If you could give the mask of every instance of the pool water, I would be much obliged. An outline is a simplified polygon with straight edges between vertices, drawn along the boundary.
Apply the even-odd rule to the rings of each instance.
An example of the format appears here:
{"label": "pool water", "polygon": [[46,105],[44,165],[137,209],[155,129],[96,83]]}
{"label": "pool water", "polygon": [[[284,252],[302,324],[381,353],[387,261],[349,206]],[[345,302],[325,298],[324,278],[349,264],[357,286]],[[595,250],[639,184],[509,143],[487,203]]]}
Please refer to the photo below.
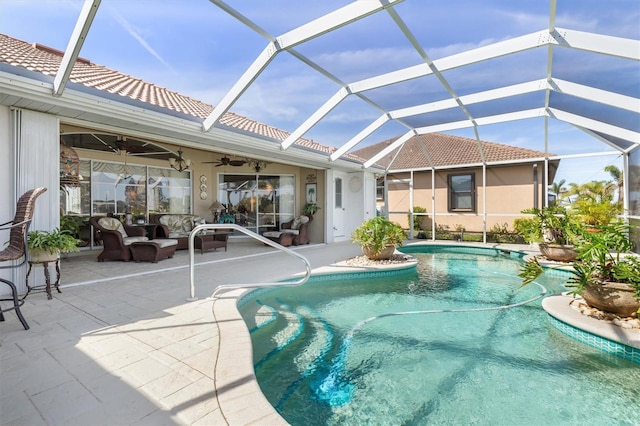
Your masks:
{"label": "pool water", "polygon": [[[302,286],[259,291],[241,301],[241,312],[251,331],[256,375],[264,394],[283,417],[292,425],[335,424],[502,424],[640,424],[640,366],[605,354],[573,340],[548,325],[547,315],[537,301],[506,309],[498,307],[524,302],[539,295],[542,289],[536,285],[521,286],[517,275],[520,263],[516,255],[492,250],[469,250],[431,246],[411,253],[419,260],[417,270],[391,277],[312,280]],[[563,291],[564,278],[545,275],[539,281],[551,294]]]}

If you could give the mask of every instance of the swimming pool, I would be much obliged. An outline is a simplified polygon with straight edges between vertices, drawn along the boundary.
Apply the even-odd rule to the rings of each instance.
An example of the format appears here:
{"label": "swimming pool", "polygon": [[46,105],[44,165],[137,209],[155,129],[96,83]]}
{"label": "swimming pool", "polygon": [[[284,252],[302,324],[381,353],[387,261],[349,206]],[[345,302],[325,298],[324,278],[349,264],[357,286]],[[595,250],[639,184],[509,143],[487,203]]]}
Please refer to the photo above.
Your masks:
{"label": "swimming pool", "polygon": [[[519,304],[536,297],[542,292],[538,286],[520,287],[517,255],[493,250],[426,246],[411,252],[418,260],[417,269],[394,276],[360,278],[356,275],[315,278],[303,286],[257,291],[240,301],[240,310],[251,331],[256,375],[264,395],[290,424],[576,424],[581,423],[638,424],[637,404],[640,399],[640,368],[636,364],[604,354],[569,338],[548,325],[547,316],[537,301],[507,309],[500,306]],[[562,291],[563,277],[543,277],[542,283],[551,294]],[[406,315],[385,315],[399,312],[412,312]]]}

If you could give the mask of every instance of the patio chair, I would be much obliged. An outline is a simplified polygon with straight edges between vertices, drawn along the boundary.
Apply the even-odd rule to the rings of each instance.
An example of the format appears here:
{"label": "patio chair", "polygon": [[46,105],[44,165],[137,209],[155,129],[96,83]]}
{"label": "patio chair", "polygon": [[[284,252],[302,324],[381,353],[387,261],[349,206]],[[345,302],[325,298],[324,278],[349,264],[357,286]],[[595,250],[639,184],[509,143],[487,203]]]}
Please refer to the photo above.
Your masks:
{"label": "patio chair", "polygon": [[133,257],[130,249],[130,245],[135,242],[139,242],[148,241],[145,227],[129,226],[120,222],[117,218],[102,216],[94,216],[90,218],[90,224],[98,231],[103,242],[103,250],[98,257],[99,262],[106,260],[117,260],[130,261]]}
{"label": "patio chair", "polygon": [[285,223],[282,223],[279,231],[269,231],[262,233],[263,236],[284,246],[309,244],[310,241],[307,234],[307,229],[308,225],[313,218],[302,214],[302,216],[293,219]]}
{"label": "patio chair", "polygon": [[[9,265],[0,266],[0,269],[15,269],[25,264],[28,259],[27,244],[27,234],[33,217],[35,202],[36,198],[48,189],[44,187],[40,187],[26,192],[19,199],[17,203],[16,212],[13,220],[0,225],[0,230],[10,230],[10,235],[8,245],[0,253],[0,262],[11,262]],[[7,279],[0,278],[0,282],[7,284],[11,289],[11,298],[0,299],[1,301],[13,301],[13,306],[6,308],[0,307],[0,321],[5,321],[4,312],[14,309],[25,330],[29,330],[29,326],[22,314],[19,308],[24,304],[24,300],[19,299],[16,285]],[[22,259],[19,263],[15,263],[20,259]]]}

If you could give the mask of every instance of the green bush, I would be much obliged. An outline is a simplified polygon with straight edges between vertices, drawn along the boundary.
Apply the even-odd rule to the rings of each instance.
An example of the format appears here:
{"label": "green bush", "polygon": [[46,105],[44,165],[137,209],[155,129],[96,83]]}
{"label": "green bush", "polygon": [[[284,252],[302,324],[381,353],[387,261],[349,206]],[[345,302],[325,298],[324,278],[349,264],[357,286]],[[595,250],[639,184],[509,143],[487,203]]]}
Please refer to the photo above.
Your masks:
{"label": "green bush", "polygon": [[[417,231],[424,229],[421,226],[421,221],[427,216],[420,215],[416,216],[415,214],[413,217],[413,229]],[[426,213],[427,209],[423,207],[418,206],[414,206],[413,208],[413,212],[416,213]],[[408,224],[409,228],[411,228],[411,214],[410,212],[407,216]]]}
{"label": "green bush", "polygon": [[358,243],[362,246],[368,247],[374,254],[378,254],[386,247],[392,245],[396,247],[400,247],[407,236],[405,231],[396,223],[390,221],[382,216],[377,216],[362,223],[359,227],[355,229],[351,235],[352,241]]}

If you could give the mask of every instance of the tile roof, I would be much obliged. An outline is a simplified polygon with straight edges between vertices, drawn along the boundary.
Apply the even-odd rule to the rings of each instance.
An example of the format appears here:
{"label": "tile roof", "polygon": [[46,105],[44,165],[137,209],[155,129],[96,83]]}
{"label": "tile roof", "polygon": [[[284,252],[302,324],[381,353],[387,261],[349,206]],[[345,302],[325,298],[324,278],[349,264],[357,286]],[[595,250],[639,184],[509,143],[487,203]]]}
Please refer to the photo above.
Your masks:
{"label": "tile roof", "polygon": [[[478,140],[439,133],[431,133],[412,137],[400,147],[379,160],[377,164],[387,169],[397,151],[401,150],[389,170],[403,170],[436,167],[481,163],[482,161],[478,147]],[[538,158],[546,156],[544,152],[490,142],[480,141],[487,162],[510,161],[531,158]],[[394,138],[354,151],[353,154],[363,158],[370,158],[394,142],[398,138]],[[420,145],[422,141],[429,157],[427,157]]]}
{"label": "tile roof", "polygon": [[[214,107],[201,101],[91,62],[83,58],[78,58],[70,75],[71,82],[178,112],[204,119],[213,111]],[[31,44],[0,33],[0,61],[19,67],[54,77],[58,71],[64,52],[35,43]],[[274,127],[228,111],[220,120],[220,124],[240,130],[280,141],[284,141],[290,133]],[[294,145],[322,153],[331,154],[336,148],[322,145],[310,139],[299,138]],[[345,158],[361,163],[365,160],[352,154],[346,154]]]}

